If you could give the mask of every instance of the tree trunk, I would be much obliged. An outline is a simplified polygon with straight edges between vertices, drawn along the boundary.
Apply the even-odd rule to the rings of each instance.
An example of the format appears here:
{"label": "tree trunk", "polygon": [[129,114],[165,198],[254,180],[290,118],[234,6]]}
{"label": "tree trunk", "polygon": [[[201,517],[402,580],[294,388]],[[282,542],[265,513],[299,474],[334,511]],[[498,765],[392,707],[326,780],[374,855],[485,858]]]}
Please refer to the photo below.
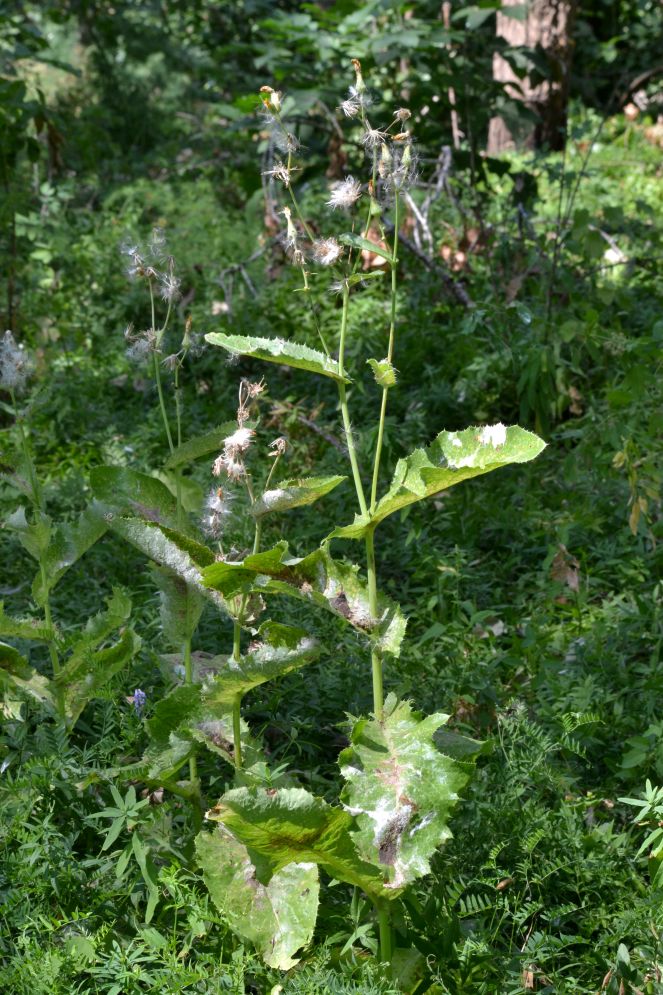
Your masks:
{"label": "tree trunk", "polygon": [[[536,123],[525,121],[518,127],[498,116],[490,120],[487,149],[490,156],[515,147],[535,148],[546,146],[554,150],[563,149],[565,141],[569,74],[572,51],[572,32],[577,0],[531,0],[525,21],[497,13],[497,34],[511,46],[521,46],[538,49],[544,55],[548,68],[548,79],[533,83],[528,75],[520,81],[505,59],[497,52],[493,59],[493,78],[504,84],[507,95],[524,103],[537,117]],[[520,0],[502,0],[502,7],[520,5]]]}

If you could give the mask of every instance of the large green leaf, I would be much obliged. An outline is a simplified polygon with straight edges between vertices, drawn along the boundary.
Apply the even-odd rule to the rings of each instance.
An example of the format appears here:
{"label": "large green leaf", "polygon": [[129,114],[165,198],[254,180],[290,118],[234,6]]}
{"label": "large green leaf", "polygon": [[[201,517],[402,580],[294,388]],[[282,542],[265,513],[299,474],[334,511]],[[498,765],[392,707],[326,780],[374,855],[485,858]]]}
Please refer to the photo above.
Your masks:
{"label": "large green leaf", "polygon": [[251,509],[251,513],[258,518],[274,512],[280,512],[306,505],[312,504],[348,478],[342,476],[300,478],[284,480],[271,489],[264,492],[256,501]]}
{"label": "large green leaf", "polygon": [[[223,440],[237,429],[237,422],[226,422],[204,434],[191,438],[176,448],[164,464],[166,469],[172,469],[192,462],[211,453],[219,453],[223,446]],[[247,423],[247,427],[251,427],[251,423]]]}
{"label": "large green leaf", "polygon": [[81,668],[85,669],[87,656],[104,640],[129,620],[131,611],[131,600],[127,593],[119,588],[114,588],[112,595],[107,602],[107,607],[105,611],[100,612],[88,620],[82,632],[77,633],[75,637],[68,641],[68,646],[72,651],[70,658],[60,672],[58,682],[64,685],[78,676]]}
{"label": "large green leaf", "polygon": [[172,570],[153,565],[152,573],[160,593],[160,614],[163,633],[168,644],[174,647],[181,647],[186,641],[191,639],[199,623],[203,608],[203,596],[197,588],[189,584],[180,576]]}
{"label": "large green leaf", "polygon": [[347,812],[330,806],[323,800],[300,788],[249,788],[243,787],[226,792],[217,805],[207,813],[207,818],[221,823],[246,847],[260,881],[267,883],[275,873],[293,863],[314,863],[322,867],[331,877],[357,886],[373,896],[395,897],[397,889],[384,887],[383,873],[359,857],[350,834],[354,821]]}
{"label": "large green leaf", "polygon": [[51,709],[55,709],[55,704],[51,682],[29,665],[28,661],[13,647],[0,641],[0,683],[8,689],[20,692],[24,695],[31,697]]}
{"label": "large green leaf", "polygon": [[448,825],[449,815],[468,776],[466,766],[437,751],[433,741],[434,732],[448,720],[448,715],[437,713],[423,718],[406,702],[399,702],[394,695],[389,695],[385,703],[383,721],[361,718],[353,724],[350,736],[351,744],[339,757],[341,772],[347,783],[342,795],[343,805],[356,817],[358,829],[352,834],[359,853],[366,860],[388,870],[390,887],[399,888],[430,872],[430,855],[451,835]]}
{"label": "large green leaf", "polygon": [[25,507],[20,506],[5,520],[5,527],[14,533],[21,544],[32,557],[38,561],[45,556],[51,539],[52,531],[52,523],[50,517],[41,512],[34,513],[32,522],[27,520]]}
{"label": "large green leaf", "polygon": [[334,560],[325,545],[303,559],[287,558],[287,544],[282,542],[270,550],[255,556],[249,556],[239,563],[217,562],[202,571],[204,584],[219,591],[226,597],[253,590],[282,594],[315,603],[343,619],[357,630],[371,638],[383,651],[397,655],[405,632],[406,620],[399,606],[382,594],[378,595],[378,619],[371,618],[367,585],[358,575],[358,567]]}
{"label": "large green leaf", "polygon": [[517,426],[507,427],[499,425],[471,428],[458,432],[442,431],[428,448],[415,450],[411,455],[398,461],[389,490],[378,503],[372,515],[356,515],[353,524],[335,529],[331,536],[355,539],[361,538],[387,516],[410,504],[434,495],[463,481],[492,471],[509,464],[527,462],[535,458],[545,447],[545,443],[536,435]]}
{"label": "large green leaf", "polygon": [[46,576],[44,581],[40,572],[35,578],[33,584],[33,595],[39,604],[43,604],[47,592],[53,589],[68,569],[90,549],[107,531],[107,524],[92,507],[87,507],[74,522],[59,524],[53,531],[44,558]]}
{"label": "large green leaf", "polygon": [[312,940],[317,913],[319,889],[317,866],[313,863],[290,863],[274,874],[266,885],[258,880],[246,847],[221,825],[213,833],[201,832],[196,839],[196,851],[205,882],[215,903],[233,933],[252,943],[269,966],[286,971],[299,961],[293,955]]}
{"label": "large green leaf", "polygon": [[183,518],[178,521],[177,504],[176,499],[167,486],[156,478],[124,467],[110,466],[101,466],[93,469],[90,475],[90,482],[95,497],[107,507],[107,512],[103,517],[107,524],[112,527],[112,519],[108,513],[134,517],[146,522],[161,525],[195,540],[196,536],[195,529]]}
{"label": "large green leaf", "polygon": [[211,600],[219,610],[228,613],[228,607],[219,593],[211,589],[202,583],[202,568],[214,564],[214,554],[205,546],[175,530],[166,528],[156,523],[147,522],[137,518],[125,517],[112,513],[107,520],[109,528],[129,542],[157,564],[172,571],[189,585]]}
{"label": "large green leaf", "polygon": [[349,383],[349,378],[341,375],[338,362],[322,353],[307,346],[280,339],[271,339],[247,336],[231,335],[223,333],[209,333],[205,337],[210,344],[219,346],[234,355],[244,355],[326,376],[338,381]]}

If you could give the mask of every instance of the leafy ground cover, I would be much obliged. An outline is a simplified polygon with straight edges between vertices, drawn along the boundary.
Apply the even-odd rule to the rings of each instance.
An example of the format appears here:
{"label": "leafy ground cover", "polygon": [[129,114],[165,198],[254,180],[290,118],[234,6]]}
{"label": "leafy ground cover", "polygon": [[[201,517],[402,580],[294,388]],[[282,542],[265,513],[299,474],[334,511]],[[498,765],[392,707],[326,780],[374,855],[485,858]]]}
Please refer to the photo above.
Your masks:
{"label": "leafy ground cover", "polygon": [[[111,773],[140,762],[172,681],[165,654],[160,594],[140,552],[111,528],[53,588],[49,606],[75,663],[75,633],[117,593],[99,630],[101,653],[131,632],[133,659],[87,699],[68,703],[70,734],[37,703],[8,692],[2,709],[1,987],[13,993],[279,992],[661,993],[663,916],[656,839],[642,850],[648,817],[626,802],[663,778],[661,735],[660,457],[661,453],[661,151],[619,116],[603,121],[576,107],[566,155],[508,156],[509,171],[472,181],[462,169],[430,212],[437,255],[473,301],[469,308],[404,242],[396,313],[398,385],[390,394],[383,449],[389,477],[400,458],[442,432],[457,433],[472,424],[517,423],[544,436],[548,446],[537,460],[441,491],[425,504],[403,504],[385,520],[378,558],[382,592],[403,607],[409,636],[385,673],[385,691],[423,713],[451,715],[436,741],[444,754],[456,733],[483,744],[448,826],[454,835],[432,856],[430,877],[416,882],[392,908],[397,951],[391,973],[377,962],[379,923],[360,883],[323,886],[315,934],[300,963],[285,975],[260,959],[260,932],[238,939],[226,882],[204,881],[194,847],[198,816],[187,798],[144,777]],[[72,126],[66,149],[69,176],[41,180],[17,215],[20,337],[35,351],[38,387],[31,403],[30,440],[47,510],[54,521],[71,522],[91,502],[166,461],[164,430],[152,377],[126,357],[125,326],[149,324],[149,298],[124,276],[120,244],[164,227],[183,285],[175,320],[201,335],[282,338],[320,348],[299,278],[265,220],[259,157],[269,152],[242,98],[225,108],[226,155],[219,157],[214,123],[201,115],[201,133],[167,113],[178,103],[177,77],[165,77],[157,57],[147,79],[162,83],[161,110],[138,146],[123,147],[125,131],[112,119],[113,156],[105,161],[89,151],[102,111],[91,104]],[[360,633],[338,618],[283,597],[278,619],[314,638],[322,651],[314,663],[246,692],[242,717],[265,740],[270,768],[332,804],[343,785],[338,761],[353,769],[372,760],[343,717],[369,715],[373,700]],[[337,475],[341,442],[335,381],[210,348],[192,357],[181,391],[187,439],[233,419],[239,376],[268,379],[258,440],[287,436],[286,477]],[[325,494],[324,504],[263,522],[265,549],[287,537],[292,557],[305,556],[334,525],[351,523],[348,481]],[[377,278],[361,292],[349,314],[347,363],[356,369],[383,352],[390,298]],[[2,531],[2,595],[8,616],[37,616],[30,555],[8,527]],[[205,606],[191,649],[227,653],[234,626]],[[301,205],[312,226],[323,231],[328,179],[315,165],[304,177]],[[199,751],[196,772],[211,799],[232,787],[232,767],[212,752]],[[210,486],[209,467],[203,459],[182,479],[184,508],[195,516]],[[334,352],[338,349],[339,297],[316,293],[317,319]],[[49,674],[48,652],[20,631],[8,640],[42,674]],[[379,406],[380,388],[369,371],[350,388],[360,406]],[[3,395],[3,457],[20,443],[9,398]],[[93,84],[85,77],[55,89],[61,113]],[[360,465],[369,461],[375,431],[357,425],[354,433]],[[1,491],[3,519],[11,519],[18,498],[10,476]],[[247,545],[242,519],[230,516],[227,544]],[[420,175],[431,176],[438,149],[423,145]],[[323,162],[325,147],[306,118],[307,144]],[[104,464],[120,468],[110,485],[98,477]],[[348,541],[338,539],[331,549],[347,556]],[[349,779],[344,800],[356,808]],[[468,228],[480,231],[468,250]]]}

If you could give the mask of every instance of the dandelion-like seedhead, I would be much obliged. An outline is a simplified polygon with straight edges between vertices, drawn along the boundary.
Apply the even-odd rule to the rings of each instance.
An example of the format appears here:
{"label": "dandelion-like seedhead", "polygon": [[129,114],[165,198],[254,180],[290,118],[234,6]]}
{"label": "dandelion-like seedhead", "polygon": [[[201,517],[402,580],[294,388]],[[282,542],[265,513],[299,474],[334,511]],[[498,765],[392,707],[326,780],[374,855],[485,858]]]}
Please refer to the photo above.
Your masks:
{"label": "dandelion-like seedhead", "polygon": [[334,186],[331,192],[330,198],[327,202],[327,206],[333,209],[339,208],[348,209],[352,207],[357,201],[361,195],[361,184],[349,175],[344,181],[340,182]]}
{"label": "dandelion-like seedhead", "polygon": [[146,363],[157,349],[157,339],[156,332],[152,329],[147,329],[135,334],[133,325],[130,324],[125,328],[124,337],[127,344],[126,356],[132,362],[139,364]]}
{"label": "dandelion-like seedhead", "polygon": [[314,242],[312,250],[314,260],[322,265],[331,265],[339,260],[342,254],[342,248],[338,242],[333,238],[328,238],[324,239],[319,239]]}
{"label": "dandelion-like seedhead", "polygon": [[31,356],[22,345],[16,343],[11,331],[7,329],[0,343],[0,389],[20,393],[24,390],[28,378],[34,370],[34,364]]}
{"label": "dandelion-like seedhead", "polygon": [[234,497],[219,487],[211,489],[206,498],[202,519],[202,526],[205,533],[213,539],[217,539],[221,537],[232,510],[231,505]]}

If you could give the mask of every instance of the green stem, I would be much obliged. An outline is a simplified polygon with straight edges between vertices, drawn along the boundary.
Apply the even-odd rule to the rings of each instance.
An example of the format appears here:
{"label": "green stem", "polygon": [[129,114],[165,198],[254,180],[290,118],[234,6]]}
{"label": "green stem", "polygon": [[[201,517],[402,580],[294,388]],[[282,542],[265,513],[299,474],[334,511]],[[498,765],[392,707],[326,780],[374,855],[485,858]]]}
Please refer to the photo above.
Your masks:
{"label": "green stem", "polygon": [[[394,237],[391,270],[391,305],[389,338],[387,360],[391,364],[393,356],[395,333],[397,293],[397,279],[399,216],[399,199],[398,192],[396,190],[394,204]],[[383,446],[384,432],[389,387],[384,386],[382,396],[378,432],[374,461],[371,491],[371,512],[374,510],[377,500],[381,455]]]}
{"label": "green stem", "polygon": [[[233,704],[232,720],[233,724],[233,747],[234,761],[236,770],[241,770],[243,763],[241,741],[241,705],[242,697],[239,693],[235,698]],[[241,664],[241,626],[235,619],[233,633],[233,659],[237,664]]]}
{"label": "green stem", "polygon": [[[362,514],[366,515],[368,510],[361,479],[348,408],[346,388],[344,382],[338,381],[338,387],[340,404],[346,442],[357,496]],[[346,281],[343,288],[341,325],[338,362],[340,375],[344,377],[344,362],[345,342],[347,329],[349,302],[349,287]]]}
{"label": "green stem", "polygon": [[[190,779],[193,791],[198,802],[196,808],[200,810],[201,806],[200,793],[200,785],[197,768],[197,761],[195,756],[192,756],[189,761]],[[185,684],[189,685],[193,683],[193,675],[191,645],[191,639],[190,637],[185,640],[184,648]],[[186,622],[188,630],[189,624],[188,618],[189,610],[189,605],[187,600],[187,618]]]}
{"label": "green stem", "polygon": [[[377,620],[379,616],[377,593],[377,578],[374,541],[374,529],[369,529],[366,534],[365,542],[367,566],[369,602],[369,611],[372,620]],[[371,649],[371,658],[373,697],[374,713],[377,721],[382,721],[384,712],[383,673],[383,661],[381,652],[374,643]]]}
{"label": "green stem", "polygon": [[159,353],[155,351],[153,355],[154,365],[154,371],[155,381],[157,388],[161,413],[164,425],[170,452],[173,453],[175,448],[166,408],[161,378],[159,359]]}
{"label": "green stem", "polygon": [[380,903],[376,905],[378,917],[380,946],[380,962],[389,964],[392,957],[392,933],[388,905]]}

